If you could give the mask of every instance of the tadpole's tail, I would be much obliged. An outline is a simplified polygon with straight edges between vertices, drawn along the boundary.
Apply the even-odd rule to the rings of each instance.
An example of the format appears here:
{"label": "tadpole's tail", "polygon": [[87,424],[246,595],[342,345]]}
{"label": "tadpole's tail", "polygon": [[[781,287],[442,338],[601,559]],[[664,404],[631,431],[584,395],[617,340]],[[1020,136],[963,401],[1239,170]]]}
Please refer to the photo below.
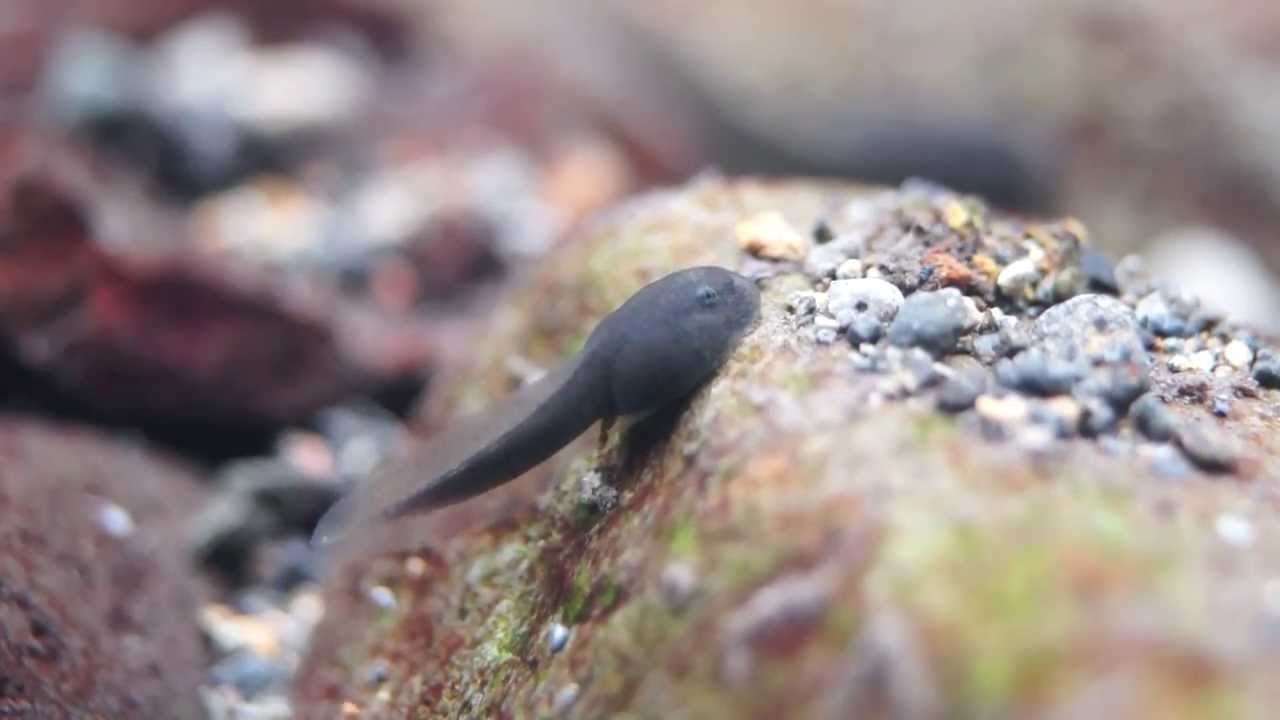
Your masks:
{"label": "tadpole's tail", "polygon": [[312,536],[312,545],[325,546],[377,536],[389,520],[465,500],[509,481],[542,462],[589,427],[602,413],[602,395],[594,382],[578,374],[590,375],[580,355],[482,412],[454,422],[450,427],[424,441],[406,446],[328,510],[320,520]]}

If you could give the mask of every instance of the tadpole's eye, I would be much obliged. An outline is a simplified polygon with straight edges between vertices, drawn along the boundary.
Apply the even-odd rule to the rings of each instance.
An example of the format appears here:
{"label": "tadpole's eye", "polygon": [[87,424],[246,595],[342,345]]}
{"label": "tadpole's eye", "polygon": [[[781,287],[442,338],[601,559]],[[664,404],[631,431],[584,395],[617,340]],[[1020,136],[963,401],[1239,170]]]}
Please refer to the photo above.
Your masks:
{"label": "tadpole's eye", "polygon": [[715,306],[719,301],[719,294],[714,288],[708,285],[702,285],[697,290],[697,298],[700,304],[704,307],[710,308]]}

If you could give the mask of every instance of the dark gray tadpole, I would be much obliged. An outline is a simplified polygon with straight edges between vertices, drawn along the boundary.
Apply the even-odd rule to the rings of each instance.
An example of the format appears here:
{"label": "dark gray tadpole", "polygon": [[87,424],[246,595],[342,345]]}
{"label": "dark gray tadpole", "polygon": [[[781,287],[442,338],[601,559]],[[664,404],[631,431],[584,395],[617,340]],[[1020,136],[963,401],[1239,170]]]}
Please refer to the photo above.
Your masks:
{"label": "dark gray tadpole", "polygon": [[461,421],[395,461],[373,472],[370,478],[334,505],[320,520],[313,536],[313,544],[328,544],[361,523],[383,521],[460,502],[508,482],[552,456],[598,421],[647,415],[689,395],[718,369],[734,346],[759,316],[760,293],[750,279],[720,267],[698,267],[674,272],[644,287],[599,323],[576,356],[485,412]]}

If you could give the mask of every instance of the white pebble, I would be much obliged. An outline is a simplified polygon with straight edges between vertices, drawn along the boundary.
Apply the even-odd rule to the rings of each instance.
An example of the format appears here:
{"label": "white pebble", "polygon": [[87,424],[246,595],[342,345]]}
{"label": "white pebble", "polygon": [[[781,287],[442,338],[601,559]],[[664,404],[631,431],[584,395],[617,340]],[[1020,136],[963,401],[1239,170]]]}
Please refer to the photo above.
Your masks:
{"label": "white pebble", "polygon": [[1249,520],[1236,514],[1230,513],[1222,513],[1216,518],[1215,529],[1220,539],[1228,544],[1238,547],[1246,547],[1252,544],[1255,538],[1255,531]]}
{"label": "white pebble", "polygon": [[135,529],[135,525],[130,514],[126,509],[115,503],[106,500],[99,508],[96,517],[99,527],[106,533],[117,538],[123,538],[132,534]]}
{"label": "white pebble", "polygon": [[557,622],[553,622],[548,628],[546,635],[546,639],[548,650],[552,653],[558,653],[566,646],[570,637],[570,630],[565,626]]}
{"label": "white pebble", "polygon": [[1024,257],[1011,263],[1000,272],[997,278],[997,285],[1004,295],[1012,299],[1023,299],[1029,289],[1039,278],[1040,274],[1033,260],[1029,257]]}
{"label": "white pebble", "polygon": [[396,598],[394,593],[390,588],[383,585],[377,585],[372,587],[368,591],[368,596],[374,604],[383,609],[390,609],[396,606]]}
{"label": "white pebble", "polygon": [[1253,353],[1246,343],[1239,340],[1234,340],[1227,344],[1223,351],[1223,358],[1228,365],[1237,369],[1248,369],[1251,365],[1253,361]]}
{"label": "white pebble", "polygon": [[837,268],[835,274],[838,279],[847,279],[860,278],[863,273],[863,265],[860,259],[851,258],[842,262]]}
{"label": "white pebble", "polygon": [[569,709],[576,701],[580,693],[580,686],[576,683],[569,683],[561,688],[555,695],[552,702],[552,712],[558,714],[563,713]]}
{"label": "white pebble", "polygon": [[975,400],[975,409],[979,416],[1002,425],[1010,425],[1024,422],[1029,414],[1029,406],[1024,399],[1016,395],[1011,395],[1000,397],[984,393]]}
{"label": "white pebble", "polygon": [[814,326],[817,328],[828,328],[834,330],[838,330],[840,327],[840,323],[834,318],[828,315],[822,314],[817,314],[814,319]]}
{"label": "white pebble", "polygon": [[1193,369],[1206,373],[1211,372],[1216,364],[1216,353],[1211,350],[1202,350],[1191,355],[1190,362]]}

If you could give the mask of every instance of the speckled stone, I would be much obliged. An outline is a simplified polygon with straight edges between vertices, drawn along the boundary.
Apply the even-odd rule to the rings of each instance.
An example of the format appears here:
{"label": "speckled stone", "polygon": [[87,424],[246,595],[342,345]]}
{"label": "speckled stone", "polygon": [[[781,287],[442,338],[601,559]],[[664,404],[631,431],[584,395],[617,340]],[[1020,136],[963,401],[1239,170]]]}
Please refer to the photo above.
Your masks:
{"label": "speckled stone", "polygon": [[916,293],[907,298],[889,330],[888,337],[891,344],[901,347],[921,347],[938,357],[954,350],[970,319],[970,307],[961,293],[952,287],[937,291]]}
{"label": "speckled stone", "polygon": [[1177,441],[1184,453],[1195,465],[1208,472],[1231,472],[1236,467],[1241,455],[1241,449],[1233,437],[1207,422],[1194,422],[1180,428],[1177,433]]}
{"label": "speckled stone", "polygon": [[1159,442],[1167,441],[1172,438],[1176,430],[1176,419],[1159,398],[1151,394],[1146,394],[1133,403],[1131,411],[1135,426],[1143,435],[1152,440]]}
{"label": "speckled stone", "polygon": [[1136,306],[1136,314],[1139,322],[1143,327],[1160,336],[1187,337],[1199,331],[1201,323],[1194,319],[1198,304],[1193,299],[1169,294],[1160,289],[1143,297]]}
{"label": "speckled stone", "polygon": [[828,312],[838,320],[842,329],[851,326],[855,320],[861,317],[871,318],[881,325],[889,324],[895,318],[904,304],[904,296],[898,288],[886,281],[872,278],[834,280],[828,289]]}

